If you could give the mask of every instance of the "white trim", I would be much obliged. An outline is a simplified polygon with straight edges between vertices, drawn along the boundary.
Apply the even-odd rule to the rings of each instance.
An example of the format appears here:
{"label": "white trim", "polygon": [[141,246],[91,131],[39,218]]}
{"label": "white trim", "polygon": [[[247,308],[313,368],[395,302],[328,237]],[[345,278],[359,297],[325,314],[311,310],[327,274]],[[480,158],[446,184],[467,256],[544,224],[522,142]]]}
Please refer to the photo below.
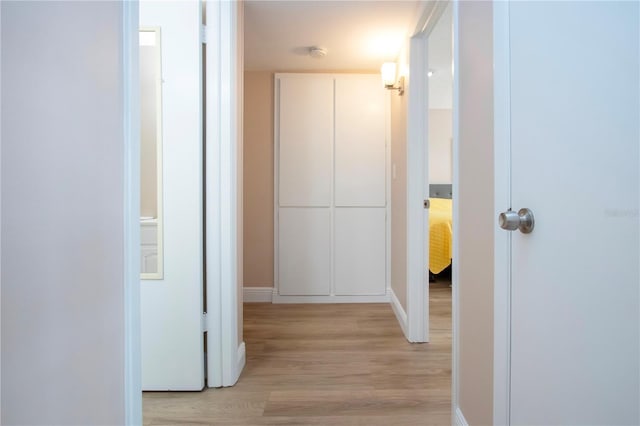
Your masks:
{"label": "white trim", "polygon": [[[495,187],[494,212],[506,210],[511,206],[510,171],[510,83],[509,2],[493,2],[493,17],[494,93],[494,183]],[[510,317],[510,255],[511,233],[503,231],[497,226],[494,236],[494,339],[493,418],[494,424],[510,424]]]}
{"label": "white trim", "polygon": [[123,264],[124,274],[123,278],[124,314],[124,425],[142,425],[142,403],[140,329],[140,224],[139,220],[140,202],[140,189],[139,185],[140,167],[139,157],[140,147],[139,93],[138,38],[139,19],[138,14],[138,2],[122,0],[122,47],[123,135],[124,174],[123,179],[124,204],[123,219],[124,231]]}
{"label": "white trim", "polygon": [[243,303],[271,303],[274,289],[273,287],[243,287]]}
{"label": "white trim", "polygon": [[427,165],[424,160],[426,155],[428,104],[428,84],[427,79],[428,39],[421,35],[412,38],[410,42],[410,72],[411,80],[405,95],[408,97],[407,162],[407,270],[407,339],[411,342],[429,342],[429,293],[428,274],[425,261],[428,257],[428,234],[425,226],[428,220],[428,210],[424,209],[422,201],[428,197],[428,180]]}
{"label": "white trim", "polygon": [[242,372],[246,363],[246,347],[244,342],[242,342],[239,346],[237,350],[236,372],[237,370],[238,374],[238,376]]}
{"label": "white trim", "polygon": [[406,93],[408,107],[406,156],[407,172],[406,238],[407,268],[407,330],[405,334],[409,342],[429,342],[429,286],[427,261],[429,255],[428,224],[429,211],[423,207],[423,201],[429,197],[428,167],[428,118],[429,114],[428,95],[428,37],[446,8],[449,1],[436,1],[424,7],[422,14],[418,20],[415,35],[410,39],[409,66],[410,79]]}
{"label": "white trim", "polygon": [[239,96],[241,83],[238,78],[241,47],[237,45],[241,4],[237,2],[215,1],[207,4],[206,13],[210,39],[206,45],[207,59],[207,99],[206,135],[207,156],[206,160],[207,180],[207,248],[208,340],[210,344],[207,353],[208,387],[231,386],[237,382],[243,365],[238,363],[238,243],[238,188],[238,151],[241,120],[238,107],[242,102]]}
{"label": "white trim", "polygon": [[280,146],[279,142],[280,102],[280,79],[278,73],[274,73],[273,77],[274,97],[273,114],[274,114],[273,137],[273,147],[274,151],[273,166],[274,189],[273,218],[274,221],[273,226],[274,231],[273,238],[274,257],[273,260],[273,278],[274,280],[273,295],[278,294],[279,282],[279,168]]}
{"label": "white trim", "polygon": [[[452,264],[452,382],[452,393],[452,413],[455,419],[459,409],[459,369],[460,348],[459,319],[459,262],[455,261],[459,258],[459,242],[458,233],[453,234],[452,255],[454,260]],[[453,103],[452,118],[453,124],[452,159],[452,194],[459,194],[458,188],[460,171],[459,162],[459,112],[460,74],[458,70],[459,58],[459,1],[454,1],[452,6],[453,58]],[[453,202],[453,229],[459,229],[459,215],[458,202]]]}
{"label": "white trim", "polygon": [[460,408],[458,406],[455,411],[454,421],[453,424],[457,426],[467,426],[469,425],[464,416]]}
{"label": "white trim", "polygon": [[220,14],[219,29],[221,35],[219,47],[220,60],[219,77],[221,85],[220,96],[221,104],[219,138],[221,161],[220,178],[221,232],[221,267],[222,285],[221,289],[222,337],[222,386],[234,385],[237,378],[237,307],[237,246],[238,242],[237,205],[238,190],[237,183],[237,128],[236,103],[241,100],[237,98],[236,61],[236,41],[235,22],[238,3],[221,1],[219,5]]}
{"label": "white trim", "polygon": [[379,303],[390,303],[391,297],[389,293],[382,295],[348,295],[342,296],[338,295],[328,296],[282,296],[277,294],[275,288],[272,298],[272,303],[276,304],[297,303]]}
{"label": "white trim", "polygon": [[394,313],[398,321],[405,336],[407,336],[407,315],[405,311],[395,293],[391,288],[390,295],[391,299],[390,303]]}
{"label": "white trim", "polygon": [[386,158],[385,163],[385,171],[386,175],[385,184],[385,198],[386,202],[385,213],[385,285],[387,294],[392,290],[391,281],[391,223],[392,218],[391,199],[392,177],[391,146],[392,137],[391,132],[391,91],[387,90],[385,94],[385,154]]}
{"label": "white trim", "polygon": [[211,2],[206,9],[206,20],[210,28],[208,35],[209,39],[206,45],[206,91],[205,95],[206,107],[205,125],[206,129],[206,138],[205,142],[206,150],[205,164],[206,194],[206,233],[205,237],[206,255],[207,317],[207,386],[212,387],[222,387],[222,370],[222,331],[223,325],[221,308],[222,304],[221,295],[222,279],[221,272],[221,208],[220,201],[221,195],[220,170],[222,162],[219,143],[220,115],[220,97],[221,83],[219,78],[220,56],[219,48],[220,40],[220,29],[217,23],[220,19],[219,2]]}
{"label": "white trim", "polygon": [[419,16],[413,27],[414,29],[413,36],[426,36],[431,33],[431,32],[444,12],[450,0],[436,0],[429,2],[422,2],[422,11]]}
{"label": "white trim", "polygon": [[428,166],[428,118],[429,114],[428,95],[428,37],[446,8],[449,0],[438,0],[425,6],[416,25],[415,35],[410,39],[409,66],[410,81],[406,92],[408,108],[406,167],[407,167],[407,203],[406,207],[407,281],[407,326],[405,334],[409,342],[429,342],[429,286],[427,262],[429,255],[429,237],[428,228],[429,211],[423,207],[423,201],[429,197]]}
{"label": "white trim", "polygon": [[[126,361],[128,355],[126,339],[125,341],[125,411],[129,408],[127,397],[127,381],[126,370],[127,366]],[[1,100],[2,86],[2,80],[1,76],[2,72],[2,55],[0,55],[0,117],[1,117],[2,104]],[[0,119],[0,189],[1,187],[1,168],[2,160],[1,162],[2,142],[2,120]],[[0,301],[1,299],[1,289],[2,287],[1,283],[2,279],[1,268],[1,243],[0,246]],[[2,365],[1,358],[2,360],[2,340],[0,337],[0,366]],[[2,223],[1,216],[1,195],[0,198],[0,223]],[[127,301],[126,290],[125,293],[125,310],[127,306]],[[2,329],[1,324],[1,302],[0,305],[0,330]],[[0,5],[0,24],[2,21],[1,17],[2,13],[2,8]],[[0,46],[2,46],[2,40],[1,29],[0,32]],[[0,383],[2,383],[2,373],[0,368]],[[127,325],[126,310],[125,311],[125,326]],[[2,226],[0,224],[0,240],[1,242],[1,230]],[[1,394],[1,385],[0,388],[0,401],[2,401]],[[128,332],[125,328],[125,339]],[[1,423],[1,413],[0,415],[0,425]],[[126,28],[126,25],[122,26]],[[126,414],[124,418],[127,418]],[[125,281],[126,283],[126,276]]]}

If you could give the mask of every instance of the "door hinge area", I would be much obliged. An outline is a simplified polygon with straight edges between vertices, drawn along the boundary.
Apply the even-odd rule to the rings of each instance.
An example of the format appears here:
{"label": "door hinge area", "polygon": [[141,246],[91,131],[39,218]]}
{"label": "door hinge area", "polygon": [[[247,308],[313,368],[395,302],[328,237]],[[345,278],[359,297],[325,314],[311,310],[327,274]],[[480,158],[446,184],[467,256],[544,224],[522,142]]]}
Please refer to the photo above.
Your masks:
{"label": "door hinge area", "polygon": [[202,315],[201,330],[203,332],[207,332],[208,330],[207,314],[205,311]]}
{"label": "door hinge area", "polygon": [[200,39],[202,44],[207,44],[209,39],[208,32],[208,27],[205,25],[201,25],[200,30]]}
{"label": "door hinge area", "polygon": [[430,207],[430,201],[429,199],[425,199],[424,201],[423,199],[423,203],[424,209],[429,209]]}

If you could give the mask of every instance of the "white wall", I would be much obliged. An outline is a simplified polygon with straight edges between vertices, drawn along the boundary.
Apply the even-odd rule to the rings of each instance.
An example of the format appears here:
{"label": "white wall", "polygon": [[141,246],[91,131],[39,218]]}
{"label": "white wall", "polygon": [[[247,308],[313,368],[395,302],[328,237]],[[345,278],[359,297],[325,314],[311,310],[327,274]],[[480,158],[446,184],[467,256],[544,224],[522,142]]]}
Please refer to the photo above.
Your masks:
{"label": "white wall", "polygon": [[433,73],[429,80],[429,108],[434,109],[452,109],[453,76],[452,69],[453,60],[452,26],[452,2],[449,2],[429,36],[428,43],[428,67]]}
{"label": "white wall", "polygon": [[494,213],[493,72],[493,6],[491,2],[464,1],[459,3],[459,37],[458,41],[459,57],[459,116],[458,175],[457,200],[459,213],[458,232],[459,243],[458,258],[458,278],[453,286],[458,286],[459,392],[459,408],[470,425],[493,425],[493,362],[494,232],[496,221]]}
{"label": "white wall", "polygon": [[122,50],[123,2],[2,2],[2,180],[1,196],[2,214],[2,319],[2,424],[124,424],[124,240],[124,144],[121,64]]}
{"label": "white wall", "polygon": [[[390,94],[391,100],[390,112],[391,118],[391,232],[391,288],[405,314],[407,307],[407,192],[407,120],[408,96],[400,96],[395,92]],[[405,77],[405,94],[407,94],[410,84],[410,76],[406,75],[406,68],[408,67],[409,45],[407,40],[397,60],[397,67]]]}
{"label": "white wall", "polygon": [[452,120],[452,109],[430,109],[428,123],[429,157],[429,184],[452,184],[452,135],[453,131]]}
{"label": "white wall", "polygon": [[162,49],[163,151],[164,279],[141,281],[142,359],[142,371],[143,389],[158,389],[195,390],[204,387],[202,322],[203,302],[203,259],[201,93],[200,36],[201,8],[196,0],[178,2],[142,1],[140,5],[140,26],[161,26]]}

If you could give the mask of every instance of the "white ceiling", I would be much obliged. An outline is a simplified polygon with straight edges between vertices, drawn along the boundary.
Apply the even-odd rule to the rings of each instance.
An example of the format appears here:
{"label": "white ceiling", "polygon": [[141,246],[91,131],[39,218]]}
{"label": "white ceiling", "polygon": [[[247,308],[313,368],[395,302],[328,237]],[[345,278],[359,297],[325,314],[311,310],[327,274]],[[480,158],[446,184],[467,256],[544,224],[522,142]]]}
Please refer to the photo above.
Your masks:
{"label": "white ceiling", "polygon": [[[247,0],[245,4],[245,70],[280,72],[300,71],[335,72],[344,71],[379,72],[382,62],[395,61],[406,38],[414,29],[423,2],[419,0],[295,0],[283,1],[261,0]],[[452,108],[452,14],[450,3],[429,36],[429,68],[435,72],[429,81],[430,108]],[[311,58],[308,53],[311,46],[318,46],[327,49],[327,56],[323,58]]]}
{"label": "white ceiling", "polygon": [[[416,21],[421,0],[366,0],[352,1],[306,0],[284,1],[254,0],[245,2],[245,70],[283,71],[379,71],[382,62],[395,60],[408,34],[412,31]],[[312,45],[328,49],[325,58],[313,58],[308,55],[308,50]]]}

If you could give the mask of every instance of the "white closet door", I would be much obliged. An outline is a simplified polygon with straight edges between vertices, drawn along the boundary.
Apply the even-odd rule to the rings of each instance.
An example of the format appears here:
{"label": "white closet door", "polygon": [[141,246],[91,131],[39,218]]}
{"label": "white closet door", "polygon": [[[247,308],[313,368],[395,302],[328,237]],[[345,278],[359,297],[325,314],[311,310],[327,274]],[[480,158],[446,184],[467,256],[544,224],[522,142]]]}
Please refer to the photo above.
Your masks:
{"label": "white closet door", "polygon": [[378,75],[366,76],[336,76],[336,93],[335,106],[336,110],[335,137],[335,206],[385,206],[386,202],[385,117],[385,94]]}
{"label": "white closet door", "polygon": [[385,208],[335,208],[335,295],[384,295],[386,290],[386,245]]}
{"label": "white closet door", "polygon": [[331,216],[329,208],[279,208],[279,218],[278,267],[279,275],[279,295],[329,295],[331,279]]}
{"label": "white closet door", "polygon": [[279,206],[303,206],[328,207],[331,202],[333,124],[333,79],[329,76],[285,76],[277,79],[278,88],[279,116]]}

